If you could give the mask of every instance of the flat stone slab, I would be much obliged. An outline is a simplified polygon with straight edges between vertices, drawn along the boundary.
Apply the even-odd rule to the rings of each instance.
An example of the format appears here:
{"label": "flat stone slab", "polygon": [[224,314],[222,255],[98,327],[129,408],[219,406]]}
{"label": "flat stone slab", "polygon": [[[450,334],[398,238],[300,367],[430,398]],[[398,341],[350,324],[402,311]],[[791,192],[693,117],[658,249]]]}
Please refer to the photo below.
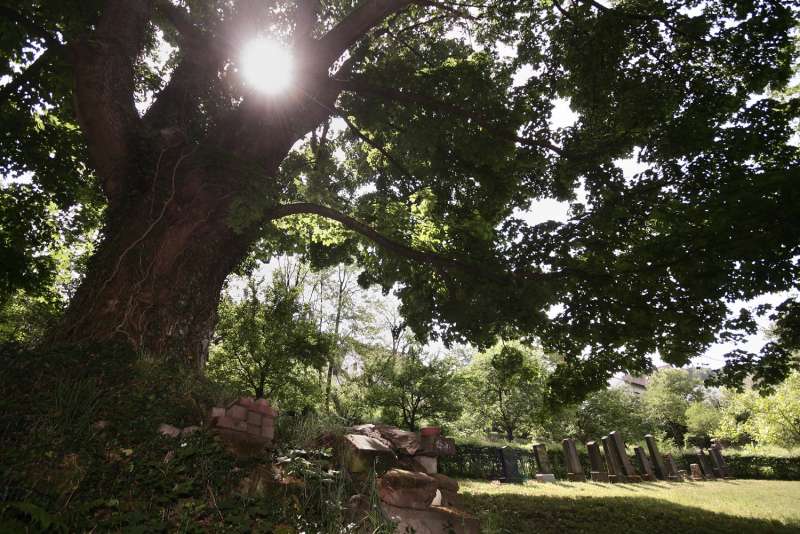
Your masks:
{"label": "flat stone slab", "polygon": [[555,483],[556,479],[554,474],[536,474],[535,478],[537,482],[542,483]]}
{"label": "flat stone slab", "polygon": [[412,532],[416,534],[480,534],[480,524],[478,520],[467,513],[451,507],[439,506],[433,506],[425,510],[416,510],[397,507],[384,503],[382,507],[387,516],[393,521],[397,523],[395,534],[406,534]]}
{"label": "flat stone slab", "polygon": [[431,505],[436,495],[438,484],[436,479],[426,474],[397,469],[391,469],[378,479],[377,489],[382,502],[401,508],[411,508],[417,510],[425,510]]}

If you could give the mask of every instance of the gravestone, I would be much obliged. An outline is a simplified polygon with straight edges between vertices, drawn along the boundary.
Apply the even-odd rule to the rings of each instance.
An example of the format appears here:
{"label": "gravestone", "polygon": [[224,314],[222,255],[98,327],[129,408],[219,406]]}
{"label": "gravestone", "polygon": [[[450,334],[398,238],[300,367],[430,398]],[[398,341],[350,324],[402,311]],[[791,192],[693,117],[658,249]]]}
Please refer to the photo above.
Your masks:
{"label": "gravestone", "polygon": [[536,480],[539,482],[555,482],[555,478],[552,472],[552,468],[547,453],[546,446],[543,444],[537,444],[533,446],[533,452],[537,468]]}
{"label": "gravestone", "polygon": [[645,441],[647,446],[656,476],[662,480],[668,479],[667,470],[662,457],[658,450],[656,442],[653,436],[648,433],[645,437]]}
{"label": "gravestone", "polygon": [[634,468],[627,454],[625,444],[620,433],[616,431],[609,432],[609,434],[619,459],[624,474],[628,481],[633,482],[638,482],[642,480]]}
{"label": "gravestone", "polygon": [[697,453],[696,453],[700,466],[705,477],[710,480],[714,480],[717,478],[713,470],[713,467],[707,455],[703,451],[702,449],[697,449]]}
{"label": "gravestone", "polygon": [[692,463],[694,464],[690,464],[691,475],[691,479],[695,481],[700,481],[704,480],[703,474],[700,465],[696,463]]}
{"label": "gravestone", "polygon": [[590,472],[591,480],[594,482],[599,482],[606,483],[610,482],[609,474],[606,469],[605,463],[601,454],[599,446],[594,440],[587,443],[587,447],[591,468]]}
{"label": "gravestone", "polygon": [[645,452],[643,448],[636,446],[634,450],[637,459],[641,466],[644,480],[651,481],[655,481],[656,479],[654,471],[650,461]]}
{"label": "gravestone", "polygon": [[713,462],[720,473],[720,476],[724,478],[731,478],[729,469],[725,460],[722,454],[721,448],[718,444],[714,444],[709,451]]}
{"label": "gravestone", "polygon": [[614,442],[612,438],[608,436],[603,436],[601,440],[611,482],[621,483],[622,482],[627,482],[627,478],[624,473],[617,453],[615,449]]}
{"label": "gravestone", "polygon": [[562,446],[565,456],[568,476],[570,481],[577,482],[585,482],[586,480],[577,452],[574,441],[571,437],[566,439],[562,440]]}
{"label": "gravestone", "polygon": [[668,480],[676,482],[682,482],[684,479],[674,459],[670,453],[668,453],[663,455],[663,459],[665,466],[667,477]]}
{"label": "gravestone", "polygon": [[523,479],[518,467],[519,456],[516,450],[507,446],[503,446],[499,451],[502,469],[503,482],[510,483],[522,483]]}

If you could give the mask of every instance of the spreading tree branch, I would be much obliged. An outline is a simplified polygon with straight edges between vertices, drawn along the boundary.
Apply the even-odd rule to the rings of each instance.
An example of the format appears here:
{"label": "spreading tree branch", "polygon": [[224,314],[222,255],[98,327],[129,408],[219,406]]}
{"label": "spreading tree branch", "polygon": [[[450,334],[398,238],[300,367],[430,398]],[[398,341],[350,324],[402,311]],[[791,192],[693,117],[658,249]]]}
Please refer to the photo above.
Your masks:
{"label": "spreading tree branch", "polygon": [[87,140],[92,161],[103,181],[104,192],[111,205],[121,198],[129,186],[129,171],[138,159],[137,148],[142,126],[135,106],[134,93],[134,64],[144,44],[147,24],[150,18],[151,4],[146,0],[107,0],[95,30],[89,38],[73,44],[76,85],[76,100],[78,118]]}
{"label": "spreading tree branch", "polygon": [[402,11],[411,4],[414,0],[364,0],[344,19],[340,22],[318,41],[316,46],[319,62],[327,66],[331,64],[375,26],[381,23],[385,18],[394,13]]}
{"label": "spreading tree branch", "polygon": [[292,204],[282,205],[272,209],[268,216],[268,220],[275,220],[292,215],[305,214],[312,214],[336,221],[345,227],[365,237],[387,251],[401,257],[425,264],[434,265],[447,270],[453,269],[486,279],[502,285],[507,285],[519,279],[527,280],[536,279],[541,279],[547,275],[543,273],[527,273],[519,275],[498,272],[484,266],[445,256],[436,252],[420,250],[389,238],[368,225],[350,216],[329,207],[312,203],[302,202]]}
{"label": "spreading tree branch", "polygon": [[155,129],[170,127],[185,127],[191,115],[196,112],[198,101],[224,63],[229,51],[224,41],[211,38],[204,33],[192,19],[189,13],[167,0],[156,0],[156,8],[180,34],[182,58],[167,84],[156,96],[153,103],[142,119],[148,127]]}

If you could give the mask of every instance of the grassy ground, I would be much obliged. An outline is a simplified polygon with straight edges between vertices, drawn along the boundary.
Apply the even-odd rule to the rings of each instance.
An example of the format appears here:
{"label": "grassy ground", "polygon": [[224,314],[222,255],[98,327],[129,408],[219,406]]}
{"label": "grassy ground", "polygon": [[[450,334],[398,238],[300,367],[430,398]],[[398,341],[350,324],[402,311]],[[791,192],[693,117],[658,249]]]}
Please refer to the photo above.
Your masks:
{"label": "grassy ground", "polygon": [[689,533],[800,533],[800,482],[733,480],[720,482],[650,483],[617,485],[561,482],[554,484],[497,485],[475,481],[461,481],[466,507],[481,518],[484,532],[493,534],[508,533],[602,532]]}

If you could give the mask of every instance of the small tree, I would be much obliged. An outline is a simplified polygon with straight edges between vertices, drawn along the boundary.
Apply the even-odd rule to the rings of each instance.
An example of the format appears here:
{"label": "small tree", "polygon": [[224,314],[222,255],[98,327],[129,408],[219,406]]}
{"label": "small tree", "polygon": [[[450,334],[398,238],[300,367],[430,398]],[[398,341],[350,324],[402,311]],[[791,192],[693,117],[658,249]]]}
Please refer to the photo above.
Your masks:
{"label": "small tree", "polygon": [[511,440],[522,431],[529,430],[534,422],[540,419],[546,390],[546,371],[538,354],[528,347],[518,343],[507,343],[493,347],[488,351],[477,355],[465,369],[463,375],[468,385],[468,394],[465,399],[469,405],[469,416],[474,426],[487,425],[504,432],[507,438]]}
{"label": "small tree", "polygon": [[756,402],[754,427],[756,439],[761,443],[786,447],[794,447],[800,445],[800,372],[794,372],[778,387],[772,395],[759,398]]}
{"label": "small tree", "polygon": [[299,303],[297,289],[287,289],[286,285],[274,279],[272,285],[262,290],[259,283],[250,277],[243,301],[236,302],[228,294],[223,298],[219,310],[219,323],[216,332],[217,343],[212,349],[207,371],[209,376],[232,385],[241,391],[248,390],[257,397],[286,398],[292,389],[294,394],[307,395],[317,382],[308,371],[314,370],[319,371],[326,362],[330,346],[329,338],[319,333],[308,309]]}
{"label": "small tree", "polygon": [[704,391],[701,379],[686,371],[681,369],[666,368],[658,371],[653,374],[642,399],[647,419],[665,432],[667,436],[678,445],[683,445],[686,428],[686,411],[690,404],[704,400]]}
{"label": "small tree", "polygon": [[711,443],[711,437],[714,436],[722,418],[722,414],[719,408],[707,402],[695,402],[690,405],[685,412],[685,417],[687,430],[685,441],[687,445],[693,445],[701,447],[708,447]]}
{"label": "small tree", "polygon": [[639,436],[651,430],[645,421],[645,416],[639,399],[633,394],[621,388],[611,388],[592,393],[575,409],[574,424],[576,437],[585,442],[596,439],[612,430],[617,430],[628,436]]}
{"label": "small tree", "polygon": [[451,421],[459,416],[461,409],[461,381],[454,371],[455,363],[448,359],[436,359],[424,360],[419,350],[412,350],[406,355],[393,355],[380,347],[365,358],[365,369],[361,379],[366,389],[367,404],[380,409],[385,420],[398,421],[408,430],[416,430],[423,419],[433,422]]}

